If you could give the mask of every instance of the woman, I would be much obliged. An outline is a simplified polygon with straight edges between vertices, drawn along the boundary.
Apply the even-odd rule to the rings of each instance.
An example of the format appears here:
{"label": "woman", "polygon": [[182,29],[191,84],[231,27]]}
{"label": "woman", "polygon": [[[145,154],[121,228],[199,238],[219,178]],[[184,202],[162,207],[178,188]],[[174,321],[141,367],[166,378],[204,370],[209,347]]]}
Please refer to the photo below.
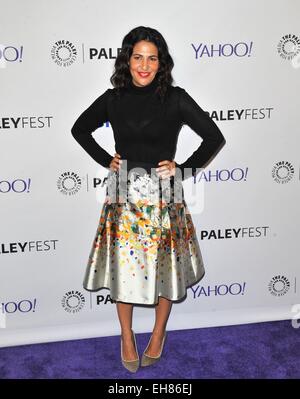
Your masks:
{"label": "woman", "polygon": [[[202,168],[226,141],[215,123],[189,95],[184,89],[172,85],[173,79],[171,73],[174,64],[165,40],[157,30],[141,26],[132,30],[124,37],[121,50],[116,59],[114,72],[110,80],[114,88],[106,90],[79,116],[71,130],[75,139],[95,161],[108,169],[106,198],[102,207],[100,219],[90,254],[83,285],[87,291],[96,291],[104,287],[110,289],[111,298],[115,301],[121,328],[121,357],[123,365],[134,373],[139,367],[139,358],[132,323],[133,304],[155,305],[156,318],[151,337],[142,357],[142,366],[150,365],[160,359],[166,334],[166,327],[172,304],[186,295],[186,288],[201,280],[205,272],[201,254],[193,223],[184,198],[182,180],[196,173],[196,168]],[[175,163],[174,158],[179,131],[185,122],[203,139],[197,150],[182,164]],[[112,156],[96,143],[91,133],[106,122],[110,122],[114,135],[116,153]]]}

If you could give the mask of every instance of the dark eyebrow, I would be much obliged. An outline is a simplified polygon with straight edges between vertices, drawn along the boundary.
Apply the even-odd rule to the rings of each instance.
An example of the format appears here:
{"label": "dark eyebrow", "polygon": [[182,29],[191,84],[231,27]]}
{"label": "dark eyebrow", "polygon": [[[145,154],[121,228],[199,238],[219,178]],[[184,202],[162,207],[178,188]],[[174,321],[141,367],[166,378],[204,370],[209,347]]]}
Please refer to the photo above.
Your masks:
{"label": "dark eyebrow", "polygon": [[[136,53],[131,54],[134,55],[141,55],[142,57],[142,54]],[[159,56],[153,54],[153,55],[148,56],[150,57],[154,57],[152,56],[157,57]]]}

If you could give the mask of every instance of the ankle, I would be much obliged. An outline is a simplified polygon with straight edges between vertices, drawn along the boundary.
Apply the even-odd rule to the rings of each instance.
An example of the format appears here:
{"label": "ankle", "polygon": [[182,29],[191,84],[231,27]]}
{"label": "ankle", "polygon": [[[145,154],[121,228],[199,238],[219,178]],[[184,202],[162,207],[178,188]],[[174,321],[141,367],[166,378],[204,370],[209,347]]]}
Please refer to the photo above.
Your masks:
{"label": "ankle", "polygon": [[158,336],[161,337],[163,336],[165,332],[165,328],[154,328],[152,332],[153,337],[154,336]]}
{"label": "ankle", "polygon": [[133,331],[130,327],[129,329],[122,329],[121,331],[121,335],[124,339],[133,337]]}

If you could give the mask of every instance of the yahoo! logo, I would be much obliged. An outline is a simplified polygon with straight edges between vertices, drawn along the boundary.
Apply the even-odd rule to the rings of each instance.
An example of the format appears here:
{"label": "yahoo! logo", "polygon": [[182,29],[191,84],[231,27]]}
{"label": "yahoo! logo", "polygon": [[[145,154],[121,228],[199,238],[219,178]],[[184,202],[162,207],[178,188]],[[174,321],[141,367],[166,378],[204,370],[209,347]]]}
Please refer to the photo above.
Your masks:
{"label": "yahoo! logo", "polygon": [[18,47],[12,46],[7,46],[0,44],[0,68],[5,68],[6,66],[6,62],[14,62],[19,61],[17,62],[22,62],[23,58],[23,46]]}
{"label": "yahoo! logo", "polygon": [[246,168],[234,168],[230,170],[228,169],[222,169],[220,170],[218,169],[213,172],[211,170],[205,171],[207,170],[202,170],[195,178],[196,181],[200,182],[204,181],[206,182],[217,181],[245,181],[247,180],[248,172],[248,167],[244,167]]}
{"label": "yahoo! logo", "polygon": [[5,180],[0,180],[0,193],[6,193],[10,192],[21,193],[25,192],[29,193],[30,189],[31,182],[31,178],[27,178],[29,179],[16,179],[11,181]]}
{"label": "yahoo! logo", "polygon": [[209,44],[201,43],[197,45],[192,43],[191,45],[195,52],[195,58],[197,59],[205,57],[230,57],[234,56],[239,57],[244,57],[246,56],[250,58],[253,44],[252,40],[248,43],[244,42],[239,42],[235,44],[228,43],[220,44],[222,43],[216,44]]}
{"label": "yahoo! logo", "polygon": [[2,302],[1,305],[1,312],[4,314],[12,314],[17,312],[24,313],[35,312],[36,310],[36,306],[37,300],[35,297],[33,300],[25,299],[18,302],[11,301],[7,302]]}
{"label": "yahoo! logo", "polygon": [[198,298],[201,296],[209,297],[212,296],[219,296],[234,295],[232,296],[244,295],[245,291],[246,282],[242,282],[244,283],[233,283],[229,285],[225,284],[216,285],[214,286],[210,286],[210,285],[206,287],[198,285],[195,287],[190,287],[193,293],[193,299]]}

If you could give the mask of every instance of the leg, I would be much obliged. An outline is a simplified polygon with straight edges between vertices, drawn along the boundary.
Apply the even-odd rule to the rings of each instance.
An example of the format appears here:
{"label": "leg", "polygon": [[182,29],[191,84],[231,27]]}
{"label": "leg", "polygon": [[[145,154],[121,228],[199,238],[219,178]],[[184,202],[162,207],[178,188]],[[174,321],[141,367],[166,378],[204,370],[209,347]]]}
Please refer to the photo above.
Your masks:
{"label": "leg", "polygon": [[155,309],[156,316],[155,320],[155,324],[153,329],[152,336],[148,349],[146,353],[150,356],[156,356],[159,354],[162,342],[163,337],[172,305],[172,301],[162,297],[159,297],[159,302]]}
{"label": "leg", "polygon": [[123,345],[123,358],[126,360],[132,360],[136,359],[137,355],[135,349],[133,337],[131,332],[132,324],[133,304],[128,303],[116,302],[117,311],[121,328],[121,333]]}

